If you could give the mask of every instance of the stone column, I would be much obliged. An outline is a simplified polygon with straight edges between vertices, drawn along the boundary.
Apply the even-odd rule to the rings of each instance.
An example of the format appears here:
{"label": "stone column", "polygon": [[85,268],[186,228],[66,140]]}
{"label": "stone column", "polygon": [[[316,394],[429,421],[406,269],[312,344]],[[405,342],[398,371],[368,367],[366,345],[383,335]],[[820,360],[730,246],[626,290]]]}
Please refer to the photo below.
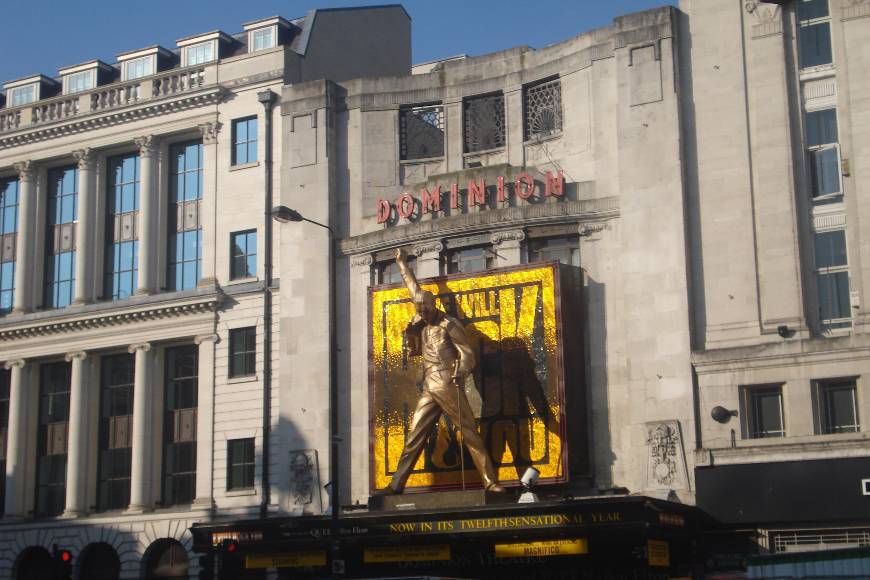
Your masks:
{"label": "stone column", "polygon": [[443,244],[439,241],[430,241],[414,246],[413,253],[417,256],[415,272],[418,279],[433,277],[440,275],[440,267],[441,253],[444,248]]}
{"label": "stone column", "polygon": [[490,239],[495,253],[496,267],[512,266],[522,264],[522,242],[525,238],[525,233],[521,230],[508,230],[491,233]]}
{"label": "stone column", "polygon": [[39,265],[33,261],[34,255],[33,249],[38,229],[35,223],[36,194],[34,165],[30,160],[14,164],[19,176],[19,204],[18,231],[16,237],[15,288],[13,300],[13,313],[24,313],[32,310],[34,292],[32,286],[33,277],[32,272]]}
{"label": "stone column", "polygon": [[505,102],[506,144],[508,156],[508,163],[517,167],[525,166],[524,136],[523,101],[522,97],[523,93],[522,86],[514,86],[505,88]]}
{"label": "stone column", "polygon": [[138,228],[138,281],[136,295],[148,295],[155,292],[156,233],[157,212],[159,211],[158,194],[155,169],[159,161],[159,152],[155,138],[151,134],[143,137],[134,139],[135,144],[140,148],[140,188]]}
{"label": "stone column", "polygon": [[135,354],[133,419],[131,480],[130,501],[128,511],[132,513],[141,513],[152,507],[148,483],[151,472],[151,439],[148,432],[152,394],[152,362],[151,345],[147,343],[130,345],[128,352]]}
{"label": "stone column", "polygon": [[217,225],[216,220],[216,182],[218,158],[218,134],[222,125],[218,121],[198,125],[203,137],[203,185],[202,198],[199,205],[199,223],[202,230],[201,267],[201,277],[198,283],[199,287],[210,287],[216,284],[215,272],[216,238]]}
{"label": "stone column", "polygon": [[86,359],[88,354],[84,352],[74,352],[66,355],[65,359],[71,363],[71,388],[68,433],[66,488],[65,517],[76,517],[87,513],[86,495],[87,481],[88,409],[89,376]]}
{"label": "stone column", "polygon": [[86,304],[92,302],[94,298],[94,275],[95,237],[94,233],[95,221],[96,192],[95,187],[95,156],[90,148],[73,151],[73,155],[77,162],[79,174],[78,185],[78,221],[75,234],[76,264],[74,298],[74,304]]}
{"label": "stone column", "polygon": [[26,488],[26,463],[27,455],[26,451],[28,418],[27,407],[28,396],[26,387],[27,377],[27,371],[24,360],[6,361],[5,368],[11,370],[10,385],[10,400],[6,454],[5,517],[25,517],[28,511],[25,506]]}
{"label": "stone column", "polygon": [[215,334],[196,336],[195,343],[198,347],[198,384],[196,466],[196,491],[194,503],[195,507],[210,509],[214,508],[213,491],[214,421],[214,372],[215,348],[219,337]]}

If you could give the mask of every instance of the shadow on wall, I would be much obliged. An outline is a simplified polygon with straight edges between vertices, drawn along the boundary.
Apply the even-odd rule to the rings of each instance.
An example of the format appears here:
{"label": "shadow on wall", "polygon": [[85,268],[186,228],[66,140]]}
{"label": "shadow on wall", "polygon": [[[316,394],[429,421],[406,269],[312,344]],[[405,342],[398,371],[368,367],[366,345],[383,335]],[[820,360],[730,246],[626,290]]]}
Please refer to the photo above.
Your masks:
{"label": "shadow on wall", "polygon": [[594,482],[599,489],[607,489],[619,484],[613,480],[613,466],[616,460],[612,445],[610,414],[610,402],[607,372],[608,368],[607,343],[608,337],[606,313],[606,285],[596,281],[584,271],[584,302],[586,317],[584,338],[586,345],[586,369],[588,416],[591,425],[587,431],[591,437],[590,450],[593,458]]}

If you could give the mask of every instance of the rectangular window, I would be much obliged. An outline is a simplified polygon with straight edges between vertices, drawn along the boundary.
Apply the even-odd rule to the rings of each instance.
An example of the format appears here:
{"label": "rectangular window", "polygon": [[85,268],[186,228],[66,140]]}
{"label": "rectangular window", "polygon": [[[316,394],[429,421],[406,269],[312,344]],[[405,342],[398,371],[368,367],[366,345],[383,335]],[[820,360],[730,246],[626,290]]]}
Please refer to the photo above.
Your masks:
{"label": "rectangular window", "polygon": [[6,466],[9,414],[10,392],[11,371],[0,367],[0,515],[2,515],[5,502]]}
{"label": "rectangular window", "polygon": [[155,56],[153,55],[148,55],[124,62],[123,68],[124,74],[124,80],[131,80],[140,78],[154,74],[155,70],[154,66]]}
{"label": "rectangular window", "polygon": [[64,78],[65,84],[65,94],[71,94],[91,89],[95,86],[95,82],[96,70],[89,70],[73,73],[68,75]]}
{"label": "rectangular window", "polygon": [[256,230],[249,230],[247,231],[231,233],[231,279],[235,279],[256,277],[257,271],[257,266],[256,262],[257,254],[257,235]]}
{"label": "rectangular window", "polygon": [[240,165],[250,163],[257,161],[257,117],[250,117],[248,118],[234,120],[232,124],[232,138],[233,142],[232,157],[232,165]]}
{"label": "rectangular window", "polygon": [[17,107],[35,102],[37,98],[37,83],[9,89],[8,88],[7,95],[10,107]]}
{"label": "rectangular window", "polygon": [[[377,265],[378,283],[383,284],[402,283],[403,280],[397,264],[395,260],[390,260],[388,261],[382,262]],[[406,258],[409,269],[415,272],[416,262],[416,257],[412,255]]]}
{"label": "rectangular window", "polygon": [[170,185],[167,289],[171,291],[185,290],[195,288],[201,276],[201,257],[202,249],[200,209],[203,187],[203,144],[197,141],[172,145],[170,149]]}
{"label": "rectangular window", "polygon": [[785,436],[784,420],[781,385],[770,385],[766,386],[758,386],[744,387],[744,414],[747,419],[746,425],[748,438],[758,438],[781,437]]}
{"label": "rectangular window", "polygon": [[814,237],[814,250],[817,279],[820,324],[824,330],[847,327],[851,326],[851,317],[848,263],[846,250],[845,231],[840,230],[818,233]]}
{"label": "rectangular window", "polygon": [[819,407],[821,432],[825,434],[859,432],[860,426],[858,411],[856,381],[852,379],[818,381],[817,385],[818,409]]}
{"label": "rectangular window", "polygon": [[253,45],[253,51],[256,51],[271,48],[275,46],[275,35],[274,33],[275,27],[268,27],[252,31]]}
{"label": "rectangular window", "polygon": [[215,41],[208,41],[196,44],[187,47],[186,52],[186,66],[190,66],[205,63],[214,60],[214,49]]}
{"label": "rectangular window", "polygon": [[74,166],[49,170],[48,176],[48,205],[46,215],[47,226],[46,230],[45,263],[45,276],[43,300],[45,308],[61,308],[69,305],[74,297],[75,274],[77,206],[78,169]]}
{"label": "rectangular window", "polygon": [[101,397],[100,452],[99,456],[97,506],[100,511],[124,509],[129,505],[130,497],[132,450],[132,434],[135,358],[133,354],[114,355],[102,358]]}
{"label": "rectangular window", "polygon": [[558,261],[563,264],[580,267],[579,246],[579,237],[575,235],[558,237],[533,239],[528,241],[528,261],[531,263],[535,262]]}
{"label": "rectangular window", "polygon": [[255,464],[255,442],[253,438],[228,440],[228,459],[227,490],[249,489],[254,487]]}
{"label": "rectangular window", "polygon": [[499,93],[468,98],[464,102],[464,132],[465,152],[470,153],[505,147],[505,111],[503,94]]}
{"label": "rectangular window", "polygon": [[62,362],[42,365],[40,369],[37,456],[36,498],[35,513],[39,516],[52,516],[59,515],[63,512],[65,505],[67,446],[70,390],[70,363]]}
{"label": "rectangular window", "polygon": [[476,247],[463,248],[450,251],[445,254],[445,263],[448,274],[461,273],[470,273],[484,271],[490,268],[494,267],[494,258],[489,247],[480,246]]}
{"label": "rectangular window", "polygon": [[830,18],[828,0],[798,0],[797,7],[799,26],[799,62],[801,68],[815,67],[832,63],[832,51]]}
{"label": "rectangular window", "polygon": [[256,373],[256,327],[245,327],[247,328],[231,329],[229,335],[229,378],[244,376],[250,376]]}
{"label": "rectangular window", "polygon": [[413,160],[440,157],[444,157],[444,105],[432,105],[400,108],[400,152],[402,160]]}
{"label": "rectangular window", "polygon": [[562,131],[562,117],[561,80],[557,78],[524,87],[523,94],[524,117],[525,121],[524,130],[524,139],[528,140],[537,137],[545,137]]}
{"label": "rectangular window", "polygon": [[114,300],[127,298],[133,295],[137,286],[138,260],[138,231],[137,231],[140,188],[140,156],[135,153],[108,159],[106,242],[103,297]]}
{"label": "rectangular window", "polygon": [[194,344],[166,349],[166,367],[164,431],[163,506],[191,504],[195,498],[198,391],[198,349]]}
{"label": "rectangular window", "polygon": [[836,108],[805,112],[805,125],[808,154],[808,160],[813,198],[840,194],[842,191]]}
{"label": "rectangular window", "polygon": [[17,243],[17,222],[19,201],[18,197],[18,180],[12,179],[10,180],[0,180],[0,316],[6,314],[12,310],[14,298],[15,276],[15,266]]}

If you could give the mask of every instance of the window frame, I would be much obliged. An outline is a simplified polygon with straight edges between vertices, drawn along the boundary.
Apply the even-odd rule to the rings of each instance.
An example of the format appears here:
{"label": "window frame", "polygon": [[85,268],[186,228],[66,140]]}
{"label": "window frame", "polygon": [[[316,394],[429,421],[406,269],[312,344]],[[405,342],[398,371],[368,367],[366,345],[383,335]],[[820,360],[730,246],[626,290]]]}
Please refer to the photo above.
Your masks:
{"label": "window frame", "polygon": [[[198,347],[192,344],[183,344],[165,348],[164,354],[165,367],[164,394],[164,424],[163,457],[161,475],[161,501],[163,506],[187,505],[193,502],[196,496],[196,479],[198,463],[197,448],[198,435],[196,423],[193,424],[194,436],[193,440],[175,440],[176,423],[181,412],[198,417],[199,354]],[[183,470],[178,468],[178,458],[184,453],[190,453],[192,457],[192,470]],[[179,497],[178,481],[189,481],[189,497]],[[192,362],[189,374],[183,374],[185,362]],[[187,396],[181,396],[185,391]]]}
{"label": "window frame", "polygon": [[[254,437],[246,438],[231,439],[227,440],[227,463],[226,492],[256,489],[256,442]],[[235,468],[244,468],[243,482],[235,482],[234,472]],[[241,450],[246,456],[250,451],[250,460],[246,457],[236,458],[234,451]]]}
{"label": "window frame", "polygon": [[[139,240],[137,226],[140,203],[141,171],[141,159],[138,151],[111,157],[106,160],[106,194],[105,213],[106,217],[102,298],[113,300],[119,300],[131,297],[135,294],[138,284],[138,262]],[[116,226],[121,229],[121,222],[126,219],[131,220],[133,225],[130,239],[121,239],[120,232],[113,231]],[[130,252],[130,268],[124,268],[123,254]],[[121,288],[124,279],[129,282],[130,290],[128,295]],[[126,160],[132,160],[130,170],[133,175],[128,175]],[[116,182],[119,170],[121,180]],[[133,207],[126,207],[128,202]],[[118,241],[114,240],[117,234]]]}
{"label": "window frame", "polygon": [[[835,60],[831,12],[830,9],[830,2],[826,0],[827,4],[827,15],[823,16],[806,18],[801,18],[800,10],[800,6],[796,4],[795,9],[795,16],[797,23],[797,37],[796,41],[797,59],[797,63],[800,73],[805,73],[833,68]],[[827,31],[830,54],[830,61],[822,63],[804,66],[803,61],[805,57],[803,45],[804,43],[804,34],[803,30],[823,25],[827,27]],[[797,0],[799,5],[801,0]]]}
{"label": "window frame", "polygon": [[[816,281],[816,291],[817,313],[819,325],[823,333],[829,332],[833,330],[851,328],[852,324],[851,291],[851,277],[849,267],[849,258],[848,241],[845,228],[832,228],[834,229],[816,230],[813,236],[813,250],[814,270]],[[821,290],[822,277],[835,277],[845,273],[847,282],[848,317],[823,318],[823,298]],[[819,266],[817,259],[817,246],[820,236],[841,232],[843,239],[843,247],[846,261],[842,264]],[[833,301],[828,309],[833,312]]]}
{"label": "window frame", "polygon": [[[255,377],[257,372],[257,330],[256,326],[248,326],[235,328],[229,330],[228,349],[228,378],[233,379],[247,377]],[[253,338],[253,351],[246,348],[241,351],[235,351],[235,338],[245,332],[243,340],[247,343],[250,334]],[[237,368],[236,357],[244,357],[244,368]]]}
{"label": "window frame", "polygon": [[[20,86],[8,88],[6,92],[8,107],[11,108],[25,106],[37,102],[40,98],[39,81]],[[24,100],[20,100],[20,95],[32,91],[31,96]]]}
{"label": "window frame", "polygon": [[[127,81],[134,80],[152,75],[156,73],[156,54],[150,54],[134,58],[124,61],[122,69],[122,80]],[[148,63],[145,67],[145,71],[141,74],[131,75],[131,69],[146,61]]]}
{"label": "window frame", "polygon": [[[861,433],[860,406],[857,377],[845,377],[841,378],[822,379],[814,381],[814,392],[816,399],[817,427],[817,433],[824,435],[852,433]],[[846,425],[834,425],[830,396],[833,392],[847,390],[851,391],[852,413],[852,424]]]}
{"label": "window frame", "polygon": [[[63,95],[75,94],[90,90],[96,87],[97,83],[97,68],[90,69],[69,73],[63,76]],[[74,79],[81,79],[87,77],[87,81],[81,86],[73,86]]]}
{"label": "window frame", "polygon": [[[526,262],[530,264],[555,261],[571,266],[580,267],[580,238],[579,234],[568,234],[564,235],[559,235],[539,237],[532,237],[528,238],[525,245],[526,255]],[[549,251],[561,251],[569,251],[571,260],[570,262],[564,262],[559,258],[552,256],[543,259],[534,255],[537,253],[545,253]],[[552,247],[533,248],[538,244],[545,244],[556,241],[561,242],[559,245]]]}
{"label": "window frame", "polygon": [[[230,280],[233,281],[257,278],[257,229],[250,229],[230,233]],[[247,268],[247,262],[249,258],[253,258],[253,272],[248,274],[247,269],[241,275],[236,270],[236,258],[245,258]],[[245,236],[245,252],[237,255],[234,248],[238,247],[235,239],[239,236]],[[252,254],[250,251],[250,236],[253,236],[254,246],[254,250]]]}
{"label": "window frame", "polygon": [[[448,275],[453,274],[460,274],[484,272],[496,267],[496,256],[490,244],[475,244],[473,245],[458,247],[449,249],[442,254],[442,264],[443,272]],[[469,262],[477,259],[484,259],[484,268],[472,270],[464,270],[458,267],[458,263]],[[483,254],[482,258],[477,257],[454,260],[454,257],[471,250],[482,250]]]}
{"label": "window frame", "polygon": [[[258,136],[259,125],[257,115],[253,115],[232,120],[231,166],[235,167],[238,166],[256,163],[259,159],[258,150]],[[245,125],[246,140],[239,142],[238,135],[239,126],[244,123]],[[239,160],[238,149],[239,145],[244,145],[245,155],[245,160]],[[253,140],[251,137],[251,123],[253,120]],[[251,145],[253,145],[253,160],[251,157]]]}
{"label": "window frame", "polygon": [[[217,54],[218,50],[217,43],[217,39],[213,39],[191,44],[184,47],[183,63],[185,67],[201,65],[213,62],[218,60]],[[192,63],[191,54],[207,47],[210,52],[203,60],[197,60]]]}
{"label": "window frame", "polygon": [[[278,35],[277,24],[260,27],[248,31],[248,39],[249,53],[275,48],[278,44]],[[271,44],[268,46],[256,47],[257,33],[262,33],[268,31],[271,35]]]}
{"label": "window frame", "polygon": [[[135,395],[135,355],[126,353],[101,356],[100,366],[99,403],[99,415],[100,419],[99,432],[97,484],[97,511],[102,512],[126,509],[129,505],[132,484],[132,431],[128,435],[131,441],[131,445],[127,447],[111,447],[111,428],[114,418],[125,418],[130,427],[133,423],[133,402]],[[126,454],[127,472],[124,476],[103,475],[107,471],[107,462],[116,462]],[[126,481],[126,504],[116,505],[111,503],[112,496],[111,486]],[[129,371],[128,383],[114,382],[112,377],[113,367],[116,363],[121,367],[126,366]],[[114,414],[114,401],[119,392],[126,395],[129,414]]]}
{"label": "window frame", "polygon": [[[533,142],[561,135],[564,130],[564,114],[565,112],[562,99],[562,90],[561,77],[557,75],[548,77],[523,85],[522,90],[522,97],[523,135],[524,143]],[[558,111],[554,118],[554,128],[546,130],[534,131],[531,122],[529,106],[530,92],[537,90],[542,90],[548,86],[558,87],[556,100],[558,105]]]}
{"label": "window frame", "polygon": [[[842,171],[842,158],[839,140],[840,129],[839,124],[839,112],[835,103],[828,106],[813,107],[805,109],[803,114],[804,138],[807,168],[806,170],[811,199],[813,203],[823,202],[844,195],[844,185]],[[815,168],[817,155],[829,150],[834,150],[836,157],[835,171],[837,176],[837,191],[822,193],[817,193],[817,181]],[[810,116],[822,113],[826,111],[833,111],[834,117],[834,127],[836,131],[835,139],[817,143],[810,144]]]}
{"label": "window frame", "polygon": [[[76,260],[80,258],[78,254],[77,234],[79,195],[79,168],[75,165],[65,165],[48,169],[46,188],[45,235],[42,307],[47,310],[64,308],[71,305],[75,296],[76,274]],[[55,235],[64,226],[69,226],[72,230],[71,249],[55,252]],[[71,216],[65,217],[67,203],[72,203]],[[71,190],[67,190],[67,174],[70,174]],[[61,176],[59,185],[55,176]]]}
{"label": "window frame", "polygon": [[[745,439],[759,439],[782,438],[787,437],[783,383],[771,383],[773,384],[747,385],[741,387],[743,412],[745,419],[743,423]],[[760,397],[774,395],[778,398],[779,420],[779,429],[767,429],[758,422],[765,419],[760,411],[759,405]]]}

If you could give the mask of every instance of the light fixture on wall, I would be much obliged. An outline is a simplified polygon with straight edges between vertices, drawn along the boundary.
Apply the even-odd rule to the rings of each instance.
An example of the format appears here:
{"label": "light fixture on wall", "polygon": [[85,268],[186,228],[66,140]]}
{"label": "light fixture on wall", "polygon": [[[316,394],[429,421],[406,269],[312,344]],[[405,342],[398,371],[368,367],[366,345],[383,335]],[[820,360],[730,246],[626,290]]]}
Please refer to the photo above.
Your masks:
{"label": "light fixture on wall", "polygon": [[532,490],[540,475],[540,471],[533,467],[528,467],[520,481],[523,487],[524,491],[519,498],[518,503],[535,503],[539,501],[538,497]]}
{"label": "light fixture on wall", "polygon": [[729,410],[721,406],[715,406],[711,411],[711,417],[716,421],[720,423],[724,424],[729,422],[731,417],[739,415],[737,410]]}
{"label": "light fixture on wall", "polygon": [[777,328],[777,332],[780,337],[784,338],[788,338],[793,335],[793,331],[786,325],[778,325]]}

